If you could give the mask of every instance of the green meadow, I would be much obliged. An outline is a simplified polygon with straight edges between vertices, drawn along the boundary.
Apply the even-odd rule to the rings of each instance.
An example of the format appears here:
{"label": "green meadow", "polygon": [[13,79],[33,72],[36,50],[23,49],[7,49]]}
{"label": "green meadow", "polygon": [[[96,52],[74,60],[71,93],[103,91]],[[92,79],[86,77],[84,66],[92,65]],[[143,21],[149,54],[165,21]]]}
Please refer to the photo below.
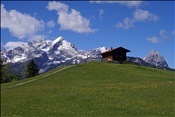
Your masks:
{"label": "green meadow", "polygon": [[98,117],[104,116],[129,117],[136,116],[140,117],[144,116],[153,117],[175,117],[175,72],[163,70],[130,64],[120,64],[97,62],[84,63],[86,64],[70,66],[71,67],[60,68],[32,78],[27,79],[3,84],[1,84],[1,117],[59,117],[66,116],[83,117],[87,116]]}

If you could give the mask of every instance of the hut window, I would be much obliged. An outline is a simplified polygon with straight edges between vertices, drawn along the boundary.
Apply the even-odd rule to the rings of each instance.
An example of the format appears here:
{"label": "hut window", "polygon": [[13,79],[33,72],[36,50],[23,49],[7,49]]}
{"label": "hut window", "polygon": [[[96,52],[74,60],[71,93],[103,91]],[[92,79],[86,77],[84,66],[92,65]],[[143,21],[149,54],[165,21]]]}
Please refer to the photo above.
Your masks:
{"label": "hut window", "polygon": [[116,58],[118,58],[118,55],[116,55]]}

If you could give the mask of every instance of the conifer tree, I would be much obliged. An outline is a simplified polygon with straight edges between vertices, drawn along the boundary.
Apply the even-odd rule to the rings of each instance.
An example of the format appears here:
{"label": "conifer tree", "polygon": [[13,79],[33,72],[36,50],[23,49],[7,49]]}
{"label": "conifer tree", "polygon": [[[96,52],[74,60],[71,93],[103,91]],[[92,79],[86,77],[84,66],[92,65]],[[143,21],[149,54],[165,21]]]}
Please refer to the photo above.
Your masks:
{"label": "conifer tree", "polygon": [[27,64],[26,77],[27,78],[32,77],[38,75],[39,70],[33,59]]}
{"label": "conifer tree", "polygon": [[0,72],[1,76],[0,82],[3,83],[3,75],[4,77],[3,73],[4,75],[3,70],[3,63],[1,58],[0,60],[0,64],[1,74]]}
{"label": "conifer tree", "polygon": [[4,83],[12,81],[14,79],[19,79],[17,78],[18,76],[10,73],[11,67],[11,65],[9,64],[3,64],[3,62],[1,58],[0,60],[1,74],[0,83]]}

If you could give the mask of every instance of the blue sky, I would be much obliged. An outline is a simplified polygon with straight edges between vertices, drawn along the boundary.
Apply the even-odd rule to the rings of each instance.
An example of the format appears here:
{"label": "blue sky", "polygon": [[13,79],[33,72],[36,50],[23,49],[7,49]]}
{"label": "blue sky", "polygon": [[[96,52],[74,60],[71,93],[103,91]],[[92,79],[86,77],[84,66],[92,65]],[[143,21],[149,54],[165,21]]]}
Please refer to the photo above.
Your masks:
{"label": "blue sky", "polygon": [[175,14],[175,1],[137,1],[133,2],[129,1],[102,1],[98,2],[86,1],[63,1],[59,2],[51,1],[1,1],[1,48],[11,49],[20,44],[25,43],[29,41],[41,39],[48,39],[52,40],[60,36],[61,36],[68,41],[76,45],[78,49],[84,50],[88,50],[102,46],[110,48],[112,46],[113,48],[122,46],[132,51],[127,56],[133,56],[142,58],[148,54],[151,50],[155,50],[159,52],[165,59],[168,63],[169,66],[175,68],[175,53],[174,49],[175,41],[174,43],[175,28],[174,30],[175,20],[174,18]]}

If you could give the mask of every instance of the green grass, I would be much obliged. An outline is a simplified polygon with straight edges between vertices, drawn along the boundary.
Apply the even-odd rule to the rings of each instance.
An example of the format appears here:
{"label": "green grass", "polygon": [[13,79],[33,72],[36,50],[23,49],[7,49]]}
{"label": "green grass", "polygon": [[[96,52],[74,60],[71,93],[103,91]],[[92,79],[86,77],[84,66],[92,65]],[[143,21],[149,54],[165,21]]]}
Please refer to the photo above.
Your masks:
{"label": "green grass", "polygon": [[[58,117],[63,116],[78,116],[82,117],[87,116],[92,116],[96,117],[101,116],[119,116],[123,117],[128,116],[142,116],[157,117],[162,116],[171,117],[175,116],[175,81],[174,72],[162,70],[146,67],[129,64],[117,64],[97,62],[91,62],[85,64],[73,66],[56,73],[44,78],[43,75],[54,73],[57,69],[48,73],[32,78],[21,81],[17,81],[1,85],[1,116],[18,117],[35,117],[39,116],[43,117],[54,116]],[[25,82],[28,80],[35,79],[39,79],[32,82],[27,83],[17,87],[9,88],[14,85],[20,83]]]}

